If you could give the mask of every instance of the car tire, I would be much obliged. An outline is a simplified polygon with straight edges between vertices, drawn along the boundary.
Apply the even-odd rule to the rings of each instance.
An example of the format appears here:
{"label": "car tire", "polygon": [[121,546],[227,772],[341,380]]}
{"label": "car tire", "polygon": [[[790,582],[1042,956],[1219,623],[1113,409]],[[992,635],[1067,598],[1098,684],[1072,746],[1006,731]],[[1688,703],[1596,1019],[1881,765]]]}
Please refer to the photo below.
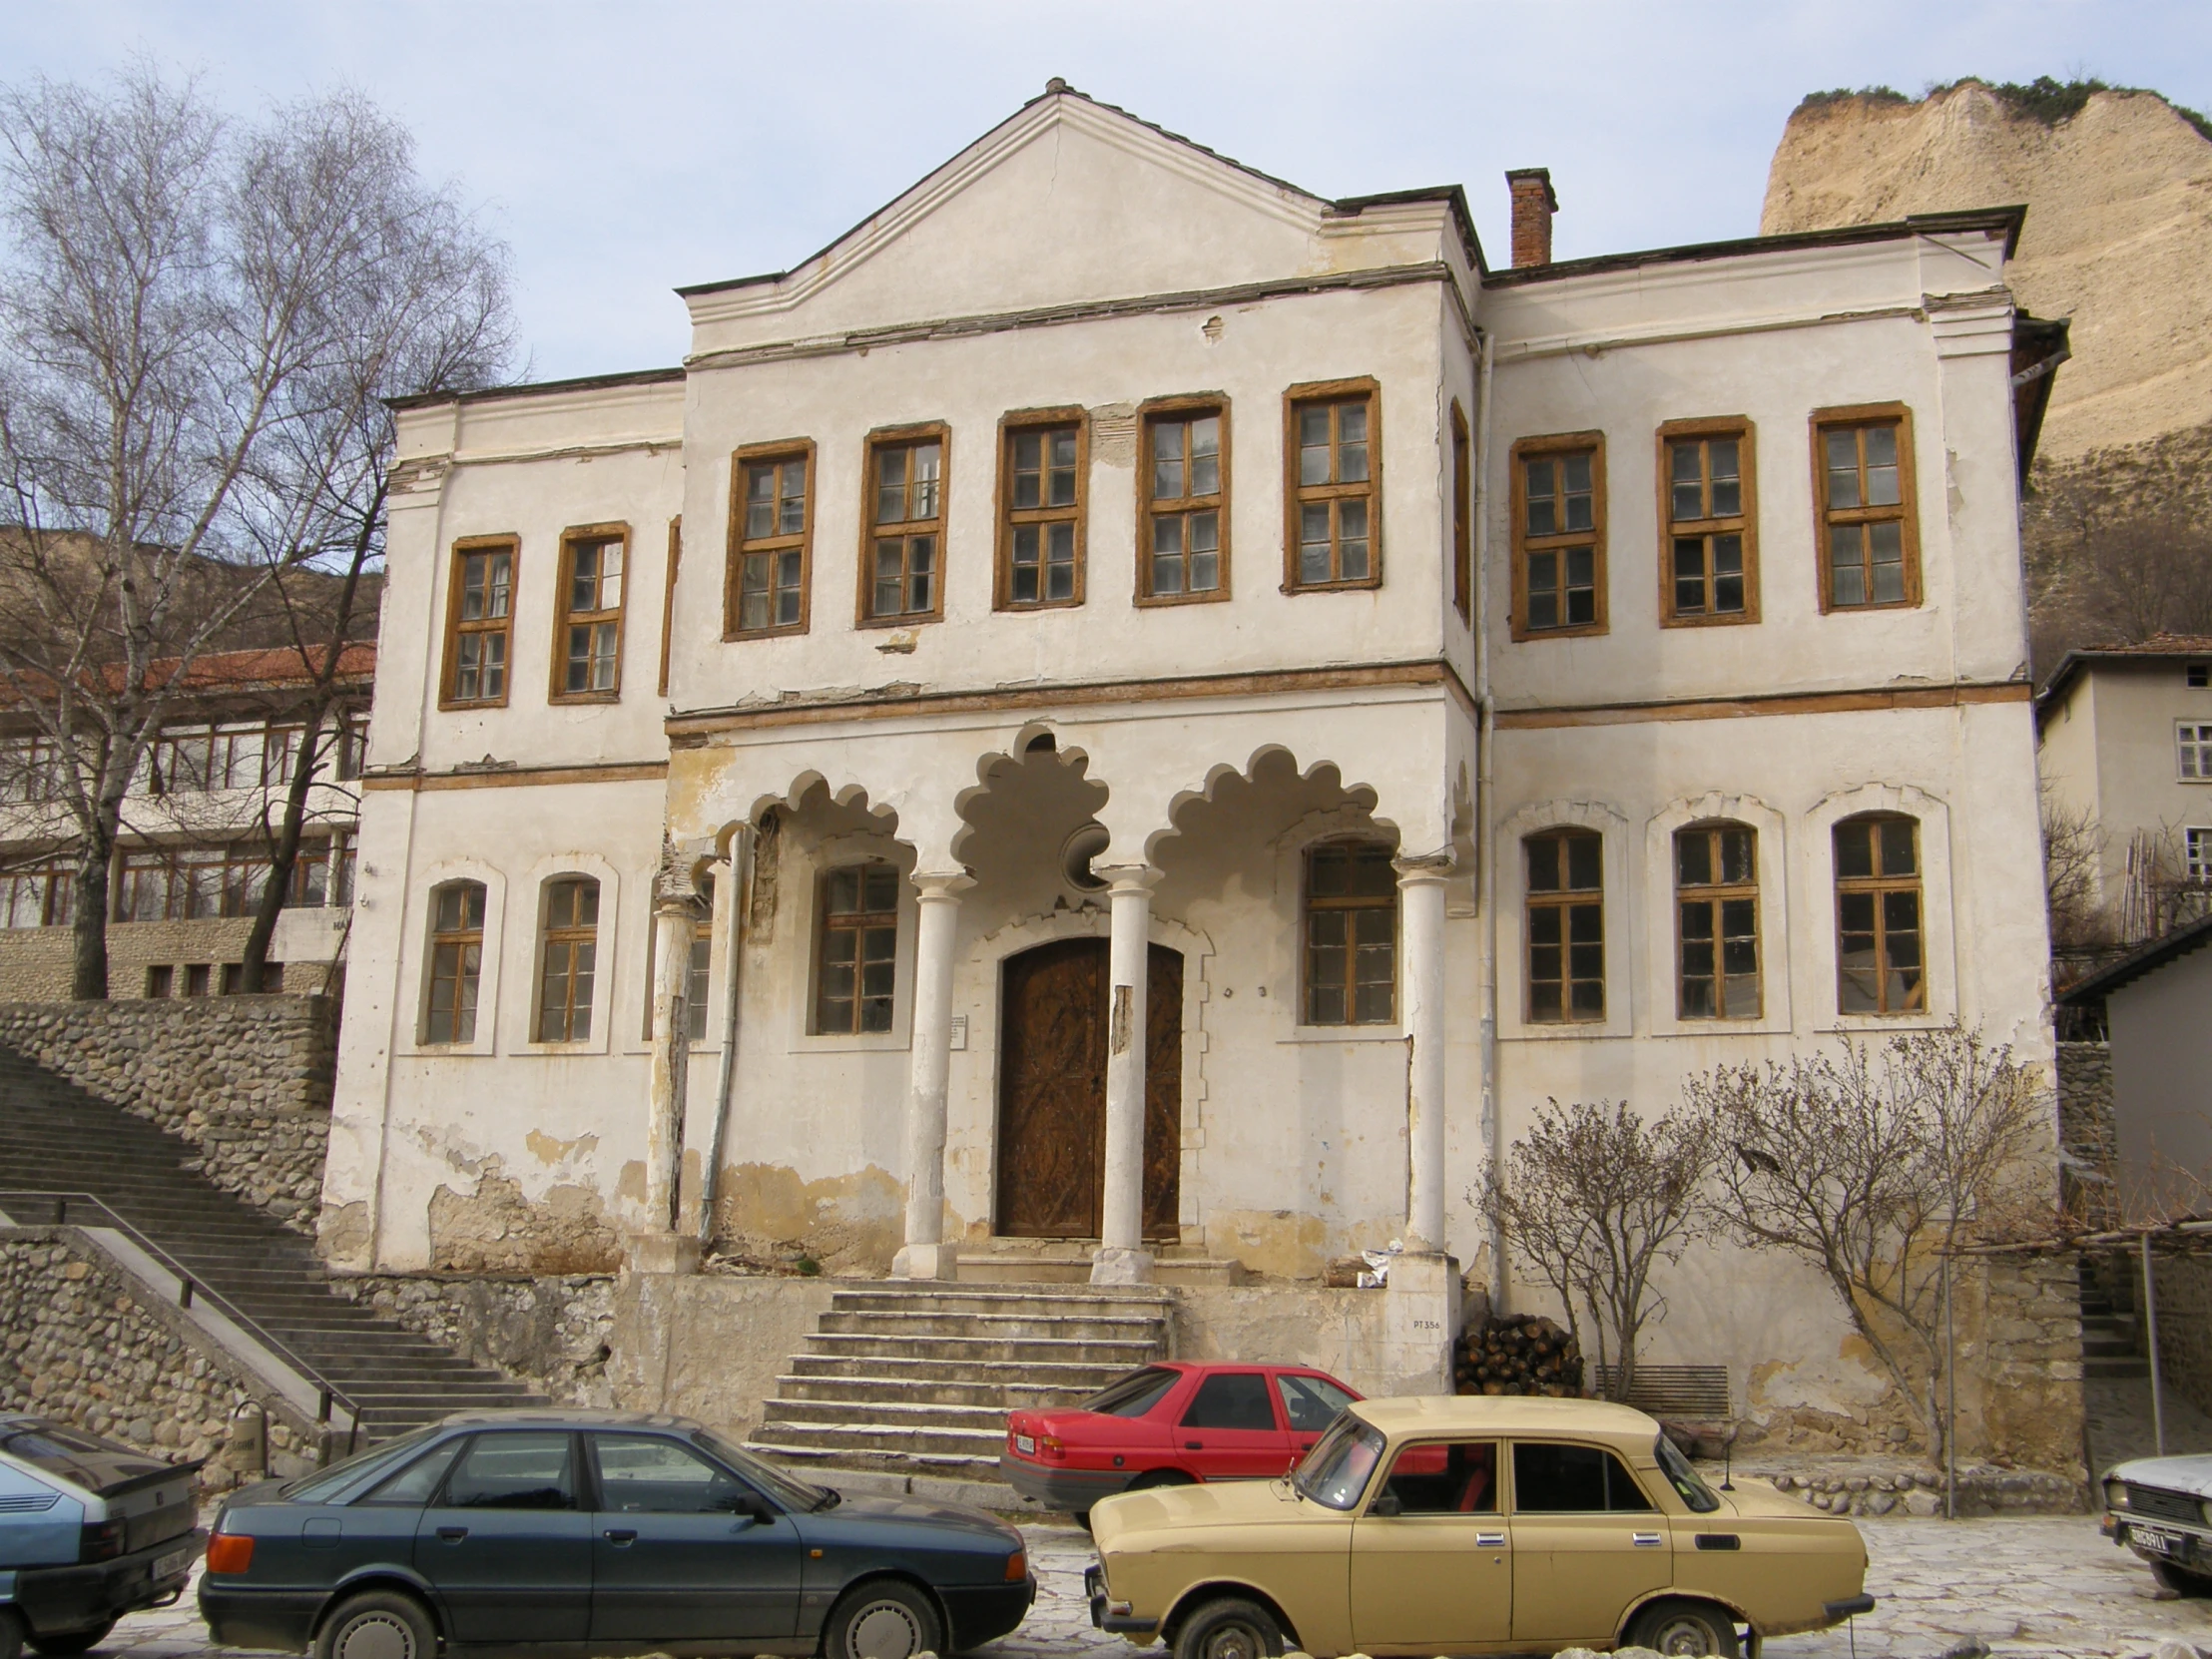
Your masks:
{"label": "car tire", "polygon": [[1628,1645],[1650,1648],[1670,1659],[1707,1659],[1708,1655],[1722,1659],[1737,1659],[1739,1648],[1733,1615],[1712,1603],[1689,1601],[1667,1601],[1645,1608],[1630,1625]]}
{"label": "car tire", "polygon": [[397,1591],[369,1590],[341,1601],[323,1620],[313,1643],[313,1659],[436,1659],[437,1635],[427,1610],[413,1597]]}
{"label": "car tire", "polygon": [[24,1640],[24,1631],[20,1616],[11,1608],[0,1607],[0,1659],[19,1659]]}
{"label": "car tire", "polygon": [[2203,1598],[2212,1596],[2212,1576],[2162,1562],[2149,1562],[2149,1566],[2155,1580],[2163,1587],[2185,1597]]}
{"label": "car tire", "polygon": [[70,1632],[58,1632],[44,1635],[34,1634],[28,1638],[29,1646],[37,1653],[50,1659],[74,1659],[98,1646],[113,1631],[116,1621],[111,1619],[94,1626]]}
{"label": "car tire", "polygon": [[1183,1620],[1175,1638],[1174,1659],[1279,1659],[1285,1651],[1284,1635],[1273,1613],[1258,1603],[1241,1597],[1223,1597],[1204,1603]]}
{"label": "car tire", "polygon": [[825,1659],[916,1659],[917,1655],[938,1653],[943,1639],[939,1617],[928,1596],[914,1586],[898,1580],[882,1579],[863,1584],[848,1592],[832,1610],[827,1626],[824,1650]]}
{"label": "car tire", "polygon": [[1126,1489],[1132,1491],[1196,1484],[1194,1477],[1179,1469],[1164,1468],[1149,1471],[1137,1477]]}

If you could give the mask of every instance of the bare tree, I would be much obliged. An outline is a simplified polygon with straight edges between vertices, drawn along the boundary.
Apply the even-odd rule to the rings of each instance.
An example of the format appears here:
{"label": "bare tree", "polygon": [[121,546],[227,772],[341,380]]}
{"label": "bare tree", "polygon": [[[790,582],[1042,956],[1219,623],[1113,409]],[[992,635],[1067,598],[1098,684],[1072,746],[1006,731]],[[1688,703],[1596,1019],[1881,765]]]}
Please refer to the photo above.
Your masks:
{"label": "bare tree", "polygon": [[2103,833],[2094,813],[2086,807],[2069,807],[2055,796],[2047,780],[2041,787],[2041,818],[2048,915],[2053,946],[2059,950],[2081,950],[2110,943],[2115,924],[2100,896]]}
{"label": "bare tree", "polygon": [[[0,685],[51,746],[57,796],[72,821],[75,862],[73,995],[107,994],[108,869],[133,780],[204,653],[230,642],[242,620],[269,605],[286,571],[345,554],[344,524],[359,519],[361,401],[412,387],[395,377],[437,355],[422,349],[425,313],[482,310],[485,344],[504,329],[504,267],[446,193],[416,183],[405,135],[351,95],[308,101],[245,129],[224,122],[191,85],[173,86],[142,65],[103,93],[42,81],[0,93],[0,210],[14,234],[13,255],[0,265],[0,482],[17,522],[0,533]],[[475,287],[424,254],[425,240],[474,257]]]}
{"label": "bare tree", "polygon": [[2178,504],[2142,504],[2114,498],[2103,490],[2076,490],[2044,504],[2034,526],[2028,558],[2031,626],[2038,669],[2046,672],[2069,649],[2090,645],[2139,643],[2162,634],[2201,635],[2212,633],[2212,528]]}
{"label": "bare tree", "polygon": [[1565,1306],[1571,1334],[1580,1342],[1582,1312],[1589,1314],[1603,1377],[1610,1353],[1619,1357],[1610,1374],[1609,1397],[1625,1399],[1632,1383],[1642,1329],[1664,1317],[1665,1302],[1652,1291],[1651,1276],[1656,1264],[1676,1261],[1697,1230],[1701,1192],[1712,1171],[1716,1142],[1710,1113],[1680,1109],[1648,1121],[1625,1102],[1561,1105],[1554,1099],[1538,1111],[1530,1133],[1511,1147],[1501,1172],[1493,1169],[1486,1200],[1513,1254],[1552,1288]]}
{"label": "bare tree", "polygon": [[1940,1460],[1946,1437],[1941,1401],[1946,1353],[1941,1287],[1948,1253],[1965,1244],[2047,1231],[2056,1201],[2053,1109],[2041,1075],[1971,1031],[1951,1028],[1898,1035],[1878,1048],[1845,1040],[1839,1054],[1796,1058],[1787,1064],[1722,1066],[1686,1084],[1687,1101],[1712,1115],[1723,1147],[1713,1203],[1720,1223],[1746,1245],[1788,1251],[1823,1274],[1856,1330],[1914,1410],[1932,1453]]}

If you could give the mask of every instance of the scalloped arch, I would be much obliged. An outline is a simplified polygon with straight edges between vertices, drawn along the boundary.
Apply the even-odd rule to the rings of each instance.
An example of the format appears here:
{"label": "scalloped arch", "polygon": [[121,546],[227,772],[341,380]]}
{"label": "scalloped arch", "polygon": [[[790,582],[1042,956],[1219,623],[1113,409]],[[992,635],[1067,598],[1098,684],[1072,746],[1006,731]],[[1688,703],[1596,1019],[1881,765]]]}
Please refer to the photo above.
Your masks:
{"label": "scalloped arch", "polygon": [[1393,820],[1373,816],[1381,798],[1375,786],[1359,782],[1345,783],[1342,763],[1324,758],[1301,769],[1296,753],[1286,744],[1269,742],[1256,747],[1241,766],[1225,762],[1209,769],[1199,788],[1180,791],[1171,797],[1165,813],[1166,825],[1148,833],[1143,847],[1146,861],[1155,863],[1161,844],[1185,832],[1177,821],[1188,807],[1214,804],[1221,785],[1233,778],[1252,784],[1262,763],[1277,754],[1287,758],[1301,783],[1322,783],[1324,773],[1334,773],[1339,790],[1371,817],[1377,829],[1395,832],[1399,828]]}

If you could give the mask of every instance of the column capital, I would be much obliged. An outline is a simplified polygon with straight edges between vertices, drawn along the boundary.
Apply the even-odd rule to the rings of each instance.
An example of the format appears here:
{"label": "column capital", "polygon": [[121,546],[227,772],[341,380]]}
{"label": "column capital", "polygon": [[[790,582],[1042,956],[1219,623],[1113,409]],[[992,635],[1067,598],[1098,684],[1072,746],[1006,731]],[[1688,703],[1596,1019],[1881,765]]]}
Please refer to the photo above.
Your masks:
{"label": "column capital", "polygon": [[917,897],[922,902],[956,902],[960,894],[975,884],[975,879],[965,869],[950,871],[915,871],[908,878],[917,890]]}
{"label": "column capital", "polygon": [[1441,881],[1449,878],[1455,866],[1455,854],[1448,849],[1437,853],[1393,856],[1391,861],[1400,886],[1426,881]]}
{"label": "column capital", "polygon": [[1165,872],[1156,866],[1144,863],[1110,864],[1094,863],[1091,867],[1094,875],[1107,882],[1109,896],[1142,892],[1147,893],[1163,879]]}

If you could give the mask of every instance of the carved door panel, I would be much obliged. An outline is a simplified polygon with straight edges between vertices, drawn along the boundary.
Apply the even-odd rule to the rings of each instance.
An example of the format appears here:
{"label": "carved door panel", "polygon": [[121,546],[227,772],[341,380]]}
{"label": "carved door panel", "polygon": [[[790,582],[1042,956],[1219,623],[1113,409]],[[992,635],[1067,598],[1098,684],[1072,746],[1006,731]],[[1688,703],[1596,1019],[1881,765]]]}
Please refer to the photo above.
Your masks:
{"label": "carved door panel", "polygon": [[1144,1149],[1144,1229],[1147,1239],[1179,1239],[1180,1103],[1184,957],[1181,952],[1156,944],[1149,946],[1147,1004],[1146,1077]]}
{"label": "carved door panel", "polygon": [[1000,1079],[996,1169],[998,1233],[1007,1237],[1096,1238],[1101,1224],[1107,1019],[1107,943],[1101,939],[1072,939],[1038,947],[1006,960],[1003,972]]}

